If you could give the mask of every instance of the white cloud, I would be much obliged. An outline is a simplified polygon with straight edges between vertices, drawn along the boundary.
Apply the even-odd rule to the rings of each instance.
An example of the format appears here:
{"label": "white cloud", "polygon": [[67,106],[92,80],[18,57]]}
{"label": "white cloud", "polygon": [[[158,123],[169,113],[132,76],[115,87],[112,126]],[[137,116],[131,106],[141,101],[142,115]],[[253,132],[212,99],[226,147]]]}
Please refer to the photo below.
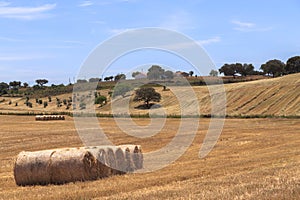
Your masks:
{"label": "white cloud", "polygon": [[133,30],[129,28],[121,28],[119,29],[109,29],[109,33],[114,35],[117,34],[130,30]]}
{"label": "white cloud", "polygon": [[161,47],[161,48],[166,49],[174,50],[185,49],[192,49],[196,47],[198,45],[205,46],[203,45],[208,45],[213,43],[217,43],[221,41],[221,38],[217,36],[217,37],[210,38],[205,40],[200,40],[188,42],[182,42],[170,44],[162,46]]}
{"label": "white cloud", "polygon": [[213,43],[217,43],[221,41],[221,38],[218,36],[204,40],[202,40],[196,41],[201,45],[208,45]]}
{"label": "white cloud", "polygon": [[10,18],[28,20],[38,19],[42,18],[49,17],[49,14],[44,13],[51,10],[53,10],[56,6],[56,4],[46,4],[41,6],[33,7],[18,7],[8,6],[8,4],[4,5],[5,6],[0,6],[0,17]]}
{"label": "white cloud", "polygon": [[236,27],[243,28],[252,28],[256,26],[256,24],[249,22],[242,22],[237,20],[233,20],[232,23],[234,24],[238,26]]}
{"label": "white cloud", "polygon": [[236,26],[232,29],[243,32],[263,32],[267,31],[272,30],[272,27],[266,27],[260,28],[262,27],[256,27],[258,26],[254,23],[250,22],[243,22],[238,20],[234,20],[230,22]]}
{"label": "white cloud", "polygon": [[85,7],[90,6],[94,4],[92,1],[84,1],[77,6],[81,7]]}

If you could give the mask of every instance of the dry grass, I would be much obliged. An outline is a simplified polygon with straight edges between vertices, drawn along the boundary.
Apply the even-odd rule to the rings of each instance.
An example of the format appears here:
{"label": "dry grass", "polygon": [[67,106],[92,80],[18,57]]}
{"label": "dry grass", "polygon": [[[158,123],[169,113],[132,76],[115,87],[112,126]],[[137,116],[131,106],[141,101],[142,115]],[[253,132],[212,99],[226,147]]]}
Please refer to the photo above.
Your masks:
{"label": "dry grass", "polygon": [[[300,116],[300,73],[272,79],[266,79],[248,82],[229,84],[224,85],[226,93],[227,104],[226,105],[226,111],[229,116],[238,116],[240,115],[255,116],[263,115],[268,116],[274,115],[275,116]],[[163,91],[162,88],[155,88],[162,96],[161,102],[159,103],[168,115],[181,115],[181,110],[179,101],[186,107],[186,111],[194,114],[195,104],[199,102],[199,106],[200,114],[206,115],[211,114],[211,97],[208,88],[205,86],[194,86],[193,88],[196,94],[197,99],[193,99],[190,95],[189,89],[184,86],[179,87],[168,87],[172,90],[167,91]],[[150,111],[147,110],[135,109],[141,103],[132,101],[133,96],[127,98],[131,98],[129,108],[130,114],[140,115],[144,115]],[[115,102],[114,106],[122,108],[126,105],[126,98],[121,98]],[[107,114],[111,112],[111,105],[110,103],[96,111]],[[183,98],[177,99],[176,94],[180,94]],[[208,86],[212,88],[213,86]]]}
{"label": "dry grass", "polygon": [[[0,116],[0,199],[125,199],[252,199],[300,199],[300,119],[227,119],[221,136],[214,150],[204,159],[198,159],[199,148],[202,142],[209,124],[209,119],[200,119],[200,128],[193,143],[185,154],[173,164],[161,170],[145,174],[131,174],[116,176],[95,181],[70,183],[65,185],[55,185],[20,187],[16,186],[13,176],[13,167],[15,156],[22,150],[32,151],[64,147],[76,147],[82,145],[76,132],[72,118],[67,117],[65,121],[51,121],[45,122],[35,121],[33,116]],[[99,122],[110,138],[116,145],[128,143],[140,144],[145,152],[161,148],[171,140],[177,130],[180,119],[167,119],[167,123],[160,133],[148,139],[139,139],[126,135],[120,131],[112,119],[100,118]],[[134,119],[138,124],[145,125],[149,123],[149,119]]]}
{"label": "dry grass", "polygon": [[[255,81],[230,84],[226,84],[225,86],[227,102],[226,110],[228,115],[233,116],[245,115],[252,116],[260,116],[262,115],[269,116],[273,115],[278,116],[300,116],[300,73],[277,78],[259,80]],[[195,103],[199,103],[200,114],[206,115],[211,113],[211,99],[208,88],[205,86],[197,86],[193,87],[197,97],[194,100],[190,95],[186,87],[182,86],[183,87],[168,87],[172,90],[166,91],[162,91],[162,87],[155,88],[162,96],[161,102],[159,103],[168,115],[180,115],[181,109],[180,110],[179,100],[185,106],[187,111],[192,113],[195,109]],[[50,112],[58,112],[72,111],[72,107],[67,111],[65,105],[57,109],[55,97],[52,97],[52,101],[46,109],[31,100],[33,103],[33,108],[29,108],[24,105],[25,99],[15,98],[6,98],[6,102],[0,103],[0,108],[2,112],[23,112],[28,111],[37,112],[41,112],[45,111]],[[115,103],[115,107],[124,108],[124,103],[126,103],[126,98],[130,98],[129,113],[137,115],[145,115],[150,111],[148,110],[135,109],[142,103],[132,101],[133,95],[125,98],[119,98]],[[111,114],[111,101],[108,104],[100,108],[97,105],[96,110],[98,113]],[[57,97],[61,99],[67,99],[73,94],[64,94]],[[103,96],[108,96],[108,89],[100,91]],[[175,91],[183,97],[178,100],[174,94]],[[9,100],[11,100],[12,104],[8,105]],[[15,104],[17,101],[19,103],[16,108]],[[43,98],[43,101],[47,101],[47,98]],[[160,109],[154,109],[153,112],[157,111]]]}

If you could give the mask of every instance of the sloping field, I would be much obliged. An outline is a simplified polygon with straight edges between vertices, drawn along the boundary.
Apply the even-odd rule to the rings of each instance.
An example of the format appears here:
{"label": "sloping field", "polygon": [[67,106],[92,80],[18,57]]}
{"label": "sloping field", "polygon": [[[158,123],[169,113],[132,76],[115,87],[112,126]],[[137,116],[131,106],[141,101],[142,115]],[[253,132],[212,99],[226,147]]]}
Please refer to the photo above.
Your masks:
{"label": "sloping field", "polygon": [[[241,115],[252,116],[270,115],[281,116],[300,116],[300,73],[286,76],[272,79],[267,79],[241,83],[228,84],[224,85],[226,93],[226,111],[228,116],[237,116]],[[217,95],[210,95],[208,87],[210,87],[210,91],[214,91],[215,86],[197,86],[193,87],[197,98],[190,97],[189,87],[181,87],[169,87],[170,91],[162,91],[162,88],[156,88],[156,90],[162,94],[162,101],[159,103],[166,113],[170,115],[180,115],[181,106],[192,113],[196,109],[196,105],[199,101],[200,114],[206,115],[211,113],[211,96],[220,97]],[[126,98],[131,98],[129,109],[130,113],[143,115],[149,111],[145,110],[135,109],[141,103],[132,102],[133,95],[130,97],[116,99],[115,107],[121,107],[126,105]],[[111,113],[111,103],[98,110],[101,112]],[[181,94],[178,99],[175,94]],[[155,114],[155,109],[152,110]]]}
{"label": "sloping field", "polygon": [[[300,116],[300,73],[282,77],[239,83],[228,84],[224,85],[226,93],[226,112],[228,116],[277,116]],[[181,115],[182,108],[183,106],[186,114],[196,114],[195,110],[199,105],[199,114],[206,115],[211,114],[211,96],[217,99],[220,97],[217,94],[211,95],[208,90],[213,91],[216,86],[196,86],[192,87],[180,86],[170,86],[168,91],[163,91],[161,87],[156,87],[156,91],[162,95],[161,102],[157,103],[156,108],[151,110],[152,113],[160,114],[164,113],[168,115]],[[72,107],[66,111],[66,106],[57,107],[55,97],[52,97],[52,101],[45,110],[42,105],[36,104],[33,99],[33,108],[29,108],[24,105],[25,99],[15,98],[7,98],[5,102],[0,103],[0,112],[23,112],[21,111],[41,112],[45,111],[52,112],[71,112]],[[143,102],[133,102],[133,94],[123,97],[118,97],[113,103],[109,101],[108,104],[102,107],[96,106],[97,113],[112,114],[112,106],[116,109],[114,113],[125,114],[145,115],[150,111],[136,108]],[[71,94],[58,95],[58,99],[67,99],[73,95]],[[108,90],[99,90],[100,93],[109,99]],[[195,93],[194,98],[191,94],[191,87]],[[17,101],[19,106],[14,106]],[[47,98],[43,98],[43,101],[47,101]],[[12,104],[8,105],[10,99]]]}
{"label": "sloping field", "polygon": [[[9,116],[1,115],[0,122],[0,199],[293,199],[300,199],[300,119],[227,119],[221,136],[212,152],[203,159],[198,159],[198,153],[209,124],[209,119],[199,119],[200,127],[192,144],[183,156],[175,162],[165,168],[154,172],[143,174],[129,174],[121,176],[117,176],[90,182],[79,182],[62,185],[34,186],[22,187],[16,186],[13,176],[13,167],[15,156],[21,151],[26,150],[30,151],[64,147],[75,147],[83,145],[76,132],[72,118],[67,117],[65,121],[35,121],[33,116]],[[157,150],[170,142],[177,130],[181,119],[167,119],[165,126],[157,135],[144,139],[134,138],[123,133],[115,123],[113,118],[99,118],[99,123],[111,141],[116,145],[128,143],[140,144],[145,152]],[[136,123],[142,126],[149,124],[149,119],[133,119]]]}

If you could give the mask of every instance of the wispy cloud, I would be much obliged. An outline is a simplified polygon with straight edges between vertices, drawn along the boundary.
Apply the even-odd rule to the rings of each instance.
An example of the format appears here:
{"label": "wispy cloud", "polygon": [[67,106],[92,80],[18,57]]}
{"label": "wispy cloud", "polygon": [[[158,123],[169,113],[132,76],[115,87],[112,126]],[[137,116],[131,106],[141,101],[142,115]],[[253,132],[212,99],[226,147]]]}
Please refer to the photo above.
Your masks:
{"label": "wispy cloud", "polygon": [[195,46],[202,45],[209,45],[209,44],[221,42],[221,38],[217,36],[217,37],[210,38],[205,40],[199,40],[188,42],[182,42],[169,44],[162,46],[161,47],[161,48],[166,49],[174,50],[185,49],[193,49],[197,47]]}
{"label": "wispy cloud", "polygon": [[258,26],[254,23],[250,22],[244,22],[237,20],[233,20],[230,22],[236,26],[232,29],[243,32],[262,32],[272,30],[272,27],[256,27]]}
{"label": "wispy cloud", "polygon": [[236,27],[243,28],[252,28],[256,26],[256,24],[249,22],[242,22],[237,20],[233,20],[232,23],[234,24],[238,26]]}
{"label": "wispy cloud", "polygon": [[45,12],[47,12],[54,9],[56,6],[56,4],[46,4],[41,6],[33,7],[26,7],[8,6],[11,4],[3,4],[3,2],[1,7],[0,5],[0,17],[9,18],[19,19],[26,20],[31,20],[43,18],[51,16]]}
{"label": "wispy cloud", "polygon": [[218,36],[204,40],[200,40],[196,42],[198,42],[198,44],[203,45],[209,45],[209,44],[221,42],[221,38]]}
{"label": "wispy cloud", "polygon": [[90,6],[94,4],[92,1],[84,1],[81,3],[77,5],[80,7],[86,7]]}
{"label": "wispy cloud", "polygon": [[129,30],[133,30],[130,28],[121,28],[117,29],[109,29],[108,31],[109,33],[115,35],[113,34],[118,34]]}

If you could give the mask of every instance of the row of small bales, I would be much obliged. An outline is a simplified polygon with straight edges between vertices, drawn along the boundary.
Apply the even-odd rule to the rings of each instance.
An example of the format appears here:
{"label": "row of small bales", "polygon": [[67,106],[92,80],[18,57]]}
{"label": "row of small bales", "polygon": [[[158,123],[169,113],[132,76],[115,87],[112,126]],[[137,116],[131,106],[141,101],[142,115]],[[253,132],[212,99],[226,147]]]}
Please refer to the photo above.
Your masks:
{"label": "row of small bales", "polygon": [[41,121],[56,120],[65,120],[65,117],[62,115],[36,115],[35,118],[36,121]]}
{"label": "row of small bales", "polygon": [[143,156],[141,148],[139,145],[121,145],[119,146],[100,146],[90,147],[68,148],[38,151],[33,152],[25,151],[21,152],[17,157],[14,168],[14,176],[16,184],[20,186],[31,185],[65,184],[70,182],[98,180],[99,179],[116,175],[120,175],[136,171],[143,168]]}

